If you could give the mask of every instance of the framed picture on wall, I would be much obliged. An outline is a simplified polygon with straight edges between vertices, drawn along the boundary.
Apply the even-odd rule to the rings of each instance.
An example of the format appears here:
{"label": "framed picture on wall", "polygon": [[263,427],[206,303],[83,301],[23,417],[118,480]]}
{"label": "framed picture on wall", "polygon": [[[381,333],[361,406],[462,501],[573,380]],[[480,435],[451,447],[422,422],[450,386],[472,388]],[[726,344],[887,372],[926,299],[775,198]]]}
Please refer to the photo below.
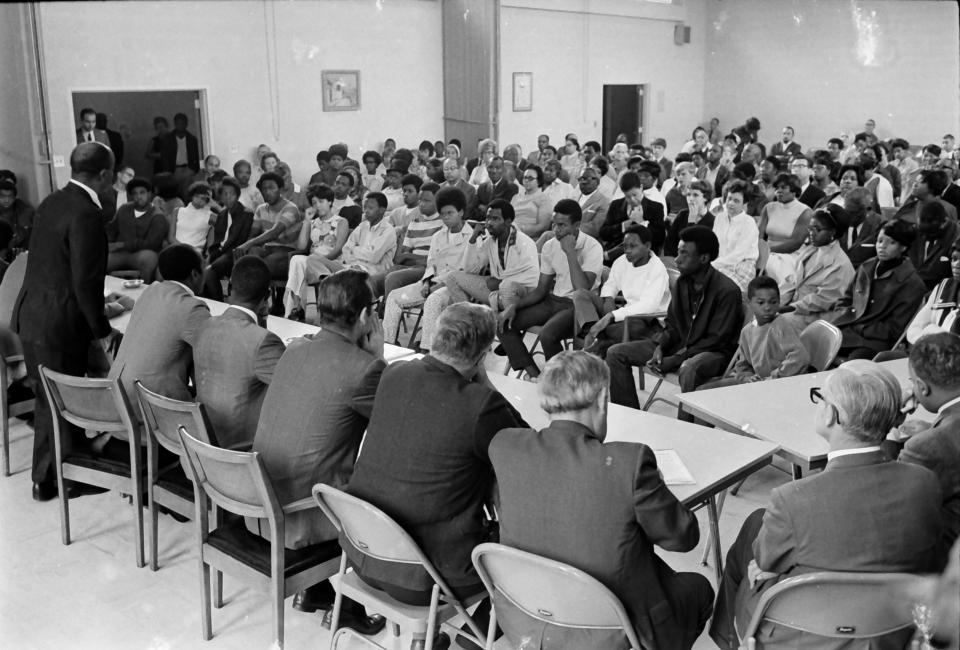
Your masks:
{"label": "framed picture on wall", "polygon": [[326,70],[321,72],[322,84],[322,111],[354,111],[360,109],[360,72],[356,70]]}
{"label": "framed picture on wall", "polygon": [[532,79],[533,77],[531,72],[513,72],[513,112],[528,111],[532,111]]}

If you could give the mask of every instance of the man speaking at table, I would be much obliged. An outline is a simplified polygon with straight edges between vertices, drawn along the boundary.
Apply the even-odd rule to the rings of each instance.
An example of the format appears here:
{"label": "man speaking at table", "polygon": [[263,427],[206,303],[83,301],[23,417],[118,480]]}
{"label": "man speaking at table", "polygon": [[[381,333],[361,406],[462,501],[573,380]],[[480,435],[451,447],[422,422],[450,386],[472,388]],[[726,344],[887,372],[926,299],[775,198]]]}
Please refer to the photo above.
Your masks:
{"label": "man speaking at table", "polygon": [[[53,423],[51,409],[41,388],[38,365],[74,376],[84,376],[88,369],[88,350],[93,339],[111,337],[111,328],[104,312],[104,282],[107,258],[107,242],[99,194],[109,188],[113,179],[114,157],[109,148],[96,142],[78,144],[70,156],[71,178],[66,186],[47,197],[37,209],[25,279],[13,311],[13,327],[21,337],[29,379],[36,396],[32,472],[34,500],[47,501],[57,496],[53,458]],[[68,424],[62,443],[65,456],[86,442],[80,429]]]}

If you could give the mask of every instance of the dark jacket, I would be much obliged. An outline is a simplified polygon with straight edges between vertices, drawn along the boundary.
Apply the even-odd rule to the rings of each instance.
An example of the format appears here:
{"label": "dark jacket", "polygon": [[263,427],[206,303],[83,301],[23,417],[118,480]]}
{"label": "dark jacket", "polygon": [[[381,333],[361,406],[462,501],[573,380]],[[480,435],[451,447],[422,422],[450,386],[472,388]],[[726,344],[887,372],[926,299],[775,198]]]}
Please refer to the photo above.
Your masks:
{"label": "dark jacket", "polygon": [[[621,198],[611,202],[607,211],[606,218],[600,228],[599,239],[605,252],[617,249],[617,257],[620,253],[619,249],[623,241],[623,235],[622,224],[627,220],[629,215],[625,198]],[[651,233],[651,248],[655,253],[660,254],[666,235],[666,229],[663,205],[644,196],[641,201],[641,207],[643,211],[643,217],[648,223],[648,227]]]}
{"label": "dark jacket", "polygon": [[486,215],[486,209],[493,199],[501,198],[509,202],[518,193],[519,189],[515,183],[509,182],[504,176],[495,184],[488,181],[481,184],[477,189],[477,195],[478,211],[477,218],[483,220]]}
{"label": "dark jacket", "polygon": [[861,264],[843,302],[850,307],[833,322],[841,329],[843,336],[843,347],[867,347],[877,352],[890,350],[909,323],[922,301],[925,290],[923,283],[909,259],[905,259],[897,266],[876,277],[879,258],[875,257]]}
{"label": "dark jacket", "polygon": [[927,246],[927,240],[920,236],[914,242],[909,251],[909,257],[928,290],[936,286],[940,281],[951,276],[950,262],[951,248],[958,235],[958,226],[956,222],[948,221],[943,234]]}
{"label": "dark jacket", "polygon": [[863,221],[856,229],[856,235],[851,247],[848,242],[848,236],[849,230],[842,235],[839,240],[840,246],[848,256],[855,269],[868,260],[876,256],[876,241],[883,221],[876,213],[868,211]]}
{"label": "dark jacket", "polygon": [[960,215],[960,186],[956,185],[955,183],[951,182],[942,195],[942,199],[954,207],[958,215]]}
{"label": "dark jacket", "polygon": [[[457,370],[429,356],[418,360],[393,363],[383,372],[363,446],[347,491],[382,509],[408,532],[453,589],[480,583],[469,556],[474,546],[489,539],[488,529],[484,524],[483,504],[489,499],[495,479],[488,455],[489,442],[500,429],[527,425],[505,398],[488,384],[464,378]],[[341,536],[346,551],[361,576],[416,591],[430,588],[432,584],[420,567],[391,563],[362,556]]]}
{"label": "dark jacket", "polygon": [[825,192],[814,183],[812,181],[797,199],[812,209],[816,206],[819,201],[825,197]]}
{"label": "dark jacket", "polygon": [[28,249],[29,245],[30,237],[32,231],[35,212],[34,208],[19,198],[15,198],[12,206],[6,211],[0,211],[0,218],[10,224],[13,230],[13,236],[8,247],[19,249]]}
{"label": "dark jacket", "polygon": [[[177,136],[175,132],[171,131],[163,136],[160,142],[161,165],[163,171],[172,173],[176,167],[177,149]],[[185,135],[186,141],[187,163],[187,167],[195,173],[199,172],[200,166],[200,157],[198,139],[192,134],[186,131]]]}
{"label": "dark jacket", "polygon": [[110,333],[111,327],[104,313],[104,281],[107,258],[107,241],[101,211],[82,188],[70,182],[66,187],[51,194],[39,206],[23,285],[14,307],[13,326],[23,340],[39,345],[72,346],[87,346],[93,338],[101,338]]}
{"label": "dark jacket", "polygon": [[[662,255],[673,257],[677,255],[680,237],[680,233],[689,225],[689,209],[683,209],[678,213],[668,228],[665,241],[663,247]],[[715,218],[713,214],[707,211],[695,225],[707,227],[712,229]]]}
{"label": "dark jacket", "polygon": [[[717,352],[732,357],[738,345],[739,335],[743,322],[742,292],[734,282],[711,266],[707,270],[702,289],[698,291],[693,277],[681,276],[671,294],[671,301],[660,346],[665,357],[679,355],[683,360],[705,351]],[[699,300],[699,308],[695,308]]]}
{"label": "dark jacket", "polygon": [[[659,474],[654,454],[646,445],[621,442],[602,443],[583,425],[570,421],[556,421],[540,432],[526,429],[507,429],[498,433],[490,446],[490,458],[496,472],[500,498],[501,543],[580,568],[605,585],[621,600],[641,638],[656,643],[659,648],[681,648],[677,626],[667,592],[673,571],[654,553],[655,544],[668,551],[685,552],[695,547],[700,539],[697,519],[671,492]],[[494,599],[500,625],[530,639],[532,649],[547,636],[551,642],[543,647],[617,647],[618,633],[605,644],[598,643],[596,636],[578,637],[576,632],[536,623],[506,601]]]}
{"label": "dark jacket", "polygon": [[134,203],[128,202],[117,209],[116,216],[107,224],[106,229],[108,240],[112,243],[121,242],[124,246],[118,250],[133,252],[144,250],[160,251],[168,234],[168,223],[163,213],[155,209],[153,205],[147,205],[146,214],[138,218],[134,216]]}
{"label": "dark jacket", "polygon": [[[214,225],[214,234],[213,243],[208,250],[209,258],[211,263],[221,256],[230,255],[236,247],[249,239],[253,221],[253,213],[238,201],[228,215],[228,210],[224,208],[217,215]],[[233,218],[227,234],[227,225],[228,216]],[[225,234],[227,239],[223,241]]]}

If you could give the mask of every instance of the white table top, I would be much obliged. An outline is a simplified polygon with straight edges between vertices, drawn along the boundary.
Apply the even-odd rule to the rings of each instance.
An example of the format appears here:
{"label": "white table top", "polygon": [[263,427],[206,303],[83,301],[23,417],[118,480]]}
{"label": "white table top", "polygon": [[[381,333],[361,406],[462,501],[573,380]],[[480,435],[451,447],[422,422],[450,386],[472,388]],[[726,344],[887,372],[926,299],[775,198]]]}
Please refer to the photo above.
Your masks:
{"label": "white table top", "polygon": [[[775,444],[747,437],[617,405],[611,403],[608,418],[608,434],[606,440],[610,442],[616,441],[644,443],[654,450],[674,449],[697,483],[690,485],[671,485],[670,489],[681,501],[690,506],[699,504],[770,462],[779,447]],[[489,374],[491,382],[517,409],[531,427],[540,430],[548,425],[547,414],[540,408],[536,384],[498,374]]]}
{"label": "white table top", "polygon": [[[276,334],[287,344],[293,339],[316,333],[321,329],[314,325],[291,320],[275,316],[268,316],[267,329]],[[105,279],[105,294],[116,292],[134,299],[138,299],[145,289],[146,285],[136,288],[123,288],[123,279],[108,275]],[[388,363],[398,359],[414,355],[412,350],[398,346],[387,344],[384,348],[384,356]],[[121,333],[125,332],[130,320],[131,312],[128,311],[110,320],[112,328]],[[208,306],[212,315],[216,316],[222,314],[230,305],[205,298],[201,298]]]}
{"label": "white table top", "polygon": [[[728,387],[680,394],[679,399],[685,411],[728,431],[742,433],[778,444],[781,449],[780,454],[794,464],[809,469],[824,465],[829,448],[827,441],[815,432],[816,406],[809,400],[810,387],[822,387],[829,371]],[[905,388],[909,383],[907,360],[903,359],[880,364],[891,370]],[[921,408],[912,417],[931,421],[934,416]]]}

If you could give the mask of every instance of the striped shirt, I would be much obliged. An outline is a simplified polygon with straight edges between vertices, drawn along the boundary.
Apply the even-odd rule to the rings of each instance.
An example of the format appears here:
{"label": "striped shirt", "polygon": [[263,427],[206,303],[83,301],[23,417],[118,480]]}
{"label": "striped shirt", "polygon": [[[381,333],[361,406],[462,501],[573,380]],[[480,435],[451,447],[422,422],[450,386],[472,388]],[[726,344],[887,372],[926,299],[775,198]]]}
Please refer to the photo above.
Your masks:
{"label": "striped shirt", "polygon": [[421,215],[409,224],[401,246],[411,249],[411,253],[420,256],[426,259],[430,246],[432,236],[442,228],[443,224],[438,213],[434,213],[434,215],[428,216]]}

